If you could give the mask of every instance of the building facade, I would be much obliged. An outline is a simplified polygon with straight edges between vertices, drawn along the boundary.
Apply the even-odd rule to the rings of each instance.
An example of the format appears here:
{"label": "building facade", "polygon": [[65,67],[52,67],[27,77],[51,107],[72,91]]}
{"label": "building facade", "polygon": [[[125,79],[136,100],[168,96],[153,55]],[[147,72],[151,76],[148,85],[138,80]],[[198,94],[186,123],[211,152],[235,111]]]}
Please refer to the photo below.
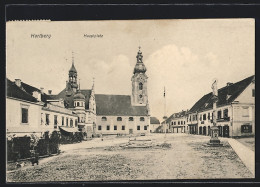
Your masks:
{"label": "building facade", "polygon": [[[224,137],[232,137],[251,136],[255,135],[255,77],[254,75],[235,83],[229,83],[224,87],[218,90],[218,98],[216,115],[217,119],[217,125],[219,129],[219,136]],[[187,133],[194,134],[206,135],[210,136],[210,129],[213,124],[213,110],[212,93],[208,93],[199,100],[194,105],[189,111],[187,115],[188,123],[187,121],[188,129]]]}

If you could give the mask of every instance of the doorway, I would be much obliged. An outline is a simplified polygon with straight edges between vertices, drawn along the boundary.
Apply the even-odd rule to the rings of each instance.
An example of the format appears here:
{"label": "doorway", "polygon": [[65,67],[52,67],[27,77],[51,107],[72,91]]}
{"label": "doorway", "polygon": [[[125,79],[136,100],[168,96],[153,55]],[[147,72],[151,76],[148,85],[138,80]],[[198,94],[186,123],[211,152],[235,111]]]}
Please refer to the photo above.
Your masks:
{"label": "doorway", "polygon": [[225,126],[223,126],[223,137],[229,137],[229,126],[227,125]]}

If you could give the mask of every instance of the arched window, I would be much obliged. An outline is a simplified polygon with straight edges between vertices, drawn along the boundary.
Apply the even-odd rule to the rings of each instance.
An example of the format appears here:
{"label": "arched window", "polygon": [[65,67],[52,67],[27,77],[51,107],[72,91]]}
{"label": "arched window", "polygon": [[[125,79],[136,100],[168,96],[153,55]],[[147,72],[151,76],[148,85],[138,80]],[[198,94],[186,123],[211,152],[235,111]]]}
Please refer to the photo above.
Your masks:
{"label": "arched window", "polygon": [[173,122],[171,122],[171,125],[173,125]]}
{"label": "arched window", "polygon": [[145,121],[144,117],[140,117],[140,121]]}
{"label": "arched window", "polygon": [[117,117],[117,121],[122,121],[122,117]]}
{"label": "arched window", "polygon": [[79,102],[77,102],[77,106],[79,106]]}
{"label": "arched window", "polygon": [[134,118],[133,117],[129,117],[129,121],[134,121]]}
{"label": "arched window", "polygon": [[142,90],[143,89],[143,85],[140,81],[139,86],[139,90]]}
{"label": "arched window", "polygon": [[107,121],[107,118],[106,117],[102,117],[101,120],[103,121]]}

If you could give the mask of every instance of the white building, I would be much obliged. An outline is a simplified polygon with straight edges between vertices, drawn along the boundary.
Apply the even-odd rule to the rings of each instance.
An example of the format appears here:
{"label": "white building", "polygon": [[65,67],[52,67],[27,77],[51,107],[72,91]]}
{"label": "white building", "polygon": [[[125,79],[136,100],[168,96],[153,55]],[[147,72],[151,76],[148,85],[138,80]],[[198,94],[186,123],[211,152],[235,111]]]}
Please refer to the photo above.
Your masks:
{"label": "white building", "polygon": [[[228,83],[225,87],[218,89],[218,95],[217,110],[216,114],[217,118],[217,125],[219,129],[219,136],[229,137],[251,136],[255,134],[255,77],[254,75],[235,83]],[[210,135],[210,127],[213,125],[212,120],[213,107],[212,96],[212,92],[205,95],[198,101],[194,105],[189,111],[188,116],[188,133],[193,134]]]}

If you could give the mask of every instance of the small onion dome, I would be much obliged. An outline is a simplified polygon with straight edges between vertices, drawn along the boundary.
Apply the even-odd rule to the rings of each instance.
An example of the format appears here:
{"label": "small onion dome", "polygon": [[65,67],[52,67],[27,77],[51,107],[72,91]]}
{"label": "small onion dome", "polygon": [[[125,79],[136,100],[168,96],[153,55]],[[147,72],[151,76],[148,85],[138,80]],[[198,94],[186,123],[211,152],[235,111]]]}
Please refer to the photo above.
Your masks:
{"label": "small onion dome", "polygon": [[74,100],[79,99],[85,100],[85,97],[80,91],[79,89],[78,91],[74,96]]}
{"label": "small onion dome", "polygon": [[137,62],[134,69],[134,74],[137,73],[145,73],[146,72],[146,68],[142,60],[143,56],[141,50],[140,52],[140,48],[136,57],[137,58]]}
{"label": "small onion dome", "polygon": [[73,72],[77,73],[77,71],[74,65],[74,63],[72,63],[72,65],[69,71],[69,72]]}

